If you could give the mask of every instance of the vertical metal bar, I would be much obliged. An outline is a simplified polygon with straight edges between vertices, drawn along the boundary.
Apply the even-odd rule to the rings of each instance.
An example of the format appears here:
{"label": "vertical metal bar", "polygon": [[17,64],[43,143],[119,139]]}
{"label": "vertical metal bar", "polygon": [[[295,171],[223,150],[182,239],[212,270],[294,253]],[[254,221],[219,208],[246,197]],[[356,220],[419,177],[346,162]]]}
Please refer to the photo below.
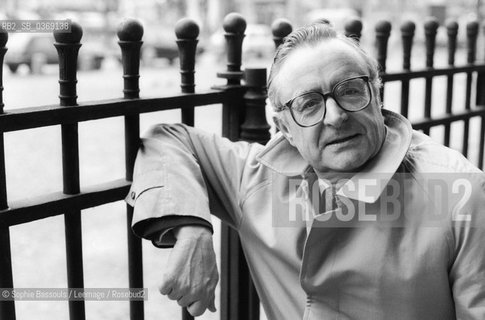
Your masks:
{"label": "vertical metal bar", "polygon": [[[199,26],[192,20],[188,18],[185,18],[178,21],[175,27],[176,40],[179,51],[181,82],[181,93],[195,93],[195,59],[198,40],[197,39],[199,32]],[[182,122],[190,126],[194,126],[194,107],[189,108],[185,108],[181,110],[182,116]]]}
{"label": "vertical metal bar", "polygon": [[221,288],[220,293],[220,320],[226,320],[230,319],[229,314],[231,297],[232,297],[229,283],[230,267],[230,261],[233,261],[230,258],[230,248],[232,248],[230,241],[231,237],[230,229],[227,225],[223,224],[221,226],[221,248],[220,246],[221,254],[221,263],[220,270],[221,268],[220,284]]}
{"label": "vertical metal bar", "polygon": [[266,86],[266,69],[259,69],[247,68],[245,71],[245,79],[247,90],[244,96],[245,106],[245,120],[241,127],[241,139],[250,142],[256,142],[261,144],[265,144],[269,141],[270,137],[269,131],[270,127],[266,120],[265,113],[265,101],[267,97]]}
{"label": "vertical metal bar", "polygon": [[5,157],[4,140],[4,133],[0,131],[0,209],[7,209],[8,207],[7,198],[6,177]]}
{"label": "vertical metal bar", "polygon": [[[447,23],[448,47],[448,66],[453,67],[455,63],[456,43],[457,39],[458,27],[458,23],[455,21],[451,21]],[[453,98],[454,78],[454,74],[447,75],[447,91],[446,102],[446,114],[451,116],[452,110]],[[446,146],[450,146],[451,127],[450,124],[446,124],[444,128],[444,143]]]}
{"label": "vertical metal bar", "polygon": [[[401,26],[401,30],[403,49],[403,69],[406,71],[410,71],[411,65],[411,53],[415,28],[414,22],[410,21],[405,21]],[[401,86],[401,114],[406,117],[408,117],[409,95],[409,80],[403,79]]]}
{"label": "vertical metal bar", "polygon": [[357,18],[350,18],[345,24],[344,28],[344,32],[345,36],[353,39],[358,43],[360,42],[361,34],[363,26],[361,19]]}
{"label": "vertical metal bar", "polygon": [[[380,21],[376,24],[375,31],[376,37],[377,55],[377,59],[380,68],[379,72],[382,76],[386,71],[387,50],[388,44],[388,40],[390,36],[391,30],[391,22],[383,20],[385,21]],[[380,89],[380,99],[382,103],[384,100],[384,85]]]}
{"label": "vertical metal bar", "polygon": [[[254,299],[255,295],[248,291],[248,284],[251,280],[239,238],[238,234],[227,226],[223,224],[221,228],[221,319],[226,320],[255,320],[259,319],[259,314],[251,318],[248,313],[251,305],[250,301]],[[240,82],[243,76],[241,69],[242,43],[246,26],[246,21],[242,16],[236,13],[231,13],[226,16],[223,23],[227,47],[227,71],[218,73],[218,77],[228,79],[227,86],[221,88],[227,90],[240,89]],[[244,119],[241,111],[244,106],[242,91],[240,96],[235,90],[234,100],[223,104],[223,135],[234,141],[239,139],[240,132],[239,128]]]}
{"label": "vertical metal bar", "polygon": [[[12,266],[10,242],[9,226],[5,224],[0,215],[0,288],[13,288],[13,281]],[[8,209],[6,178],[5,156],[4,139],[4,133],[0,131],[0,210]],[[3,100],[3,74],[2,69],[4,56],[7,50],[5,46],[8,39],[8,34],[4,32],[0,32],[0,114],[2,114],[4,105]],[[10,301],[0,301],[0,319],[11,320],[15,320],[15,306],[14,299]]]}
{"label": "vertical metal bar", "polygon": [[[10,242],[9,226],[4,223],[0,216],[0,288],[13,288],[13,283],[12,264]],[[6,178],[5,156],[4,139],[4,133],[0,131],[0,210],[8,209]],[[8,34],[4,32],[0,32],[0,114],[2,114],[4,105],[3,100],[3,62],[4,56],[7,50],[6,45],[8,38]],[[0,301],[0,319],[11,320],[15,320],[15,304],[14,299],[10,301]]]}
{"label": "vertical metal bar", "polygon": [[[285,37],[289,35],[293,30],[293,28],[289,20],[283,18],[279,18],[274,21],[271,26],[274,44],[275,44],[276,51],[279,47],[284,41]],[[275,127],[275,130],[278,131],[278,128]]]}
{"label": "vertical metal bar", "polygon": [[[451,115],[452,111],[453,92],[454,84],[454,76],[452,75],[448,75],[447,78],[446,105],[446,109],[445,111],[447,115]],[[444,145],[449,146],[450,146],[451,126],[450,124],[445,124],[444,129]]]}
{"label": "vertical metal bar", "polygon": [[478,166],[478,167],[483,170],[484,168],[484,155],[485,149],[484,151],[485,145],[485,116],[482,116],[481,119],[480,135],[479,144]]}
{"label": "vertical metal bar", "polygon": [[[468,118],[464,120],[463,139],[462,152],[465,157],[469,156],[468,155],[469,139],[469,130],[470,122]],[[467,111],[471,109],[471,99],[472,79],[472,74],[471,72],[467,72],[466,84],[465,103],[465,108]]]}
{"label": "vertical metal bar", "polygon": [[[218,72],[217,77],[227,79],[227,85],[217,88],[226,90],[241,89],[240,82],[243,76],[241,69],[242,53],[242,45],[244,37],[244,32],[246,28],[246,21],[240,14],[234,13],[230,13],[224,18],[223,25],[225,32],[227,59],[227,70],[223,72]],[[241,110],[243,106],[242,101],[242,91],[240,96],[236,94],[234,100],[227,103],[223,103],[222,118],[223,126],[222,131],[224,136],[234,141],[239,139],[239,127],[242,122],[241,114]],[[221,271],[221,281],[225,272]],[[226,240],[221,239],[223,247]],[[224,310],[224,304],[221,308],[221,314]],[[220,264],[225,265],[224,259]]]}
{"label": "vertical metal bar", "polygon": [[[476,57],[476,47],[478,32],[478,26],[479,26],[477,21],[472,21],[467,24],[467,62],[469,65],[473,65],[475,61]],[[466,86],[465,101],[465,108],[467,111],[471,109],[471,98],[473,75],[471,72],[467,72]],[[465,157],[469,156],[468,155],[469,143],[469,132],[470,120],[467,118],[464,122],[463,145],[462,152]]]}
{"label": "vertical metal bar", "polygon": [[[197,38],[199,34],[199,27],[194,20],[187,18],[183,18],[176,23],[175,32],[177,39],[176,41],[178,46],[179,52],[181,83],[181,93],[195,93],[195,65],[197,44],[198,42]],[[182,122],[190,126],[194,126],[194,107],[182,109]],[[194,318],[188,311],[186,308],[182,308],[182,320],[193,320]]]}
{"label": "vertical metal bar", "polygon": [[[4,135],[2,131],[0,131],[0,185],[0,208],[8,208],[7,199],[6,179],[5,166],[4,143]],[[8,33],[4,32],[0,32],[0,114],[4,113],[3,92],[3,62],[4,56],[7,50],[5,46],[7,42],[8,38]]]}
{"label": "vertical metal bar", "polygon": [[[482,108],[485,108],[485,73],[479,71],[477,76],[476,91],[476,105]],[[484,168],[484,164],[485,140],[485,116],[481,116],[480,132],[479,147],[478,162],[478,166],[482,169]]]}
{"label": "vertical metal bar", "polygon": [[[424,25],[425,30],[426,48],[426,65],[427,69],[432,69],[434,62],[435,42],[437,30],[439,24],[436,18],[428,18]],[[425,103],[424,118],[431,118],[432,100],[432,84],[433,80],[432,76],[427,76],[425,79]],[[430,129],[426,128],[422,131],[426,134],[430,134]]]}
{"label": "vertical metal bar", "polygon": [[188,312],[187,308],[182,308],[182,320],[194,320],[194,317]]}
{"label": "vertical metal bar", "polygon": [[289,20],[283,18],[279,18],[274,21],[271,26],[274,44],[276,49],[283,43],[285,37],[291,33],[293,29],[293,28]]}
{"label": "vertical metal bar", "polygon": [[[120,25],[118,29],[119,44],[122,51],[122,58],[124,87],[123,91],[125,99],[135,99],[139,98],[139,73],[140,49],[142,44],[143,28],[141,24],[136,20],[132,19],[126,19]],[[135,236],[132,231],[131,227],[133,216],[133,207],[126,205],[127,213],[126,217],[127,227],[128,263],[128,279],[130,289],[143,288],[143,265],[142,246],[141,239]],[[125,131],[125,176],[127,181],[133,181],[133,172],[137,151],[139,146],[140,124],[140,118],[138,114],[124,117]],[[144,319],[144,302],[130,299],[130,320],[140,320]]]}
{"label": "vertical metal bar", "polygon": [[[71,33],[54,33],[55,40],[54,44],[59,54],[59,62],[60,106],[66,106],[77,105],[76,83],[77,59],[78,51],[81,45],[80,40],[82,36],[82,29],[80,25],[72,22]],[[81,212],[78,210],[66,211],[64,216],[65,226],[67,272],[68,288],[84,288],[83,277],[82,242],[81,217]],[[65,194],[76,194],[80,192],[79,175],[78,123],[61,124],[62,146],[63,174],[63,188]],[[85,320],[85,307],[84,300],[78,301],[69,301],[69,312],[71,320]]]}
{"label": "vertical metal bar", "polygon": [[[4,221],[0,221],[0,288],[13,288],[12,262],[11,257],[10,242],[9,227],[2,222]],[[0,319],[5,320],[15,320],[15,307],[14,300],[6,300],[4,301],[0,301]],[[1,209],[7,209],[5,208],[0,208]]]}
{"label": "vertical metal bar", "polygon": [[409,87],[410,85],[409,80],[405,79],[401,81],[401,108],[400,112],[404,117],[408,117],[409,109]]}
{"label": "vertical metal bar", "polygon": [[[265,113],[265,102],[267,97],[266,82],[266,69],[255,69],[247,68],[244,75],[247,91],[244,96],[245,108],[245,118],[244,122],[241,126],[241,139],[247,141],[265,144],[269,141],[270,137],[269,131],[270,127],[266,120]],[[251,280],[250,273],[247,264],[241,265],[240,274],[245,281],[247,277],[247,283],[246,287],[240,289],[244,294],[242,297],[248,296],[248,303],[247,310],[240,310],[241,319],[259,319],[260,315],[259,308],[259,299],[253,283]],[[243,260],[245,256],[241,256],[240,259]],[[242,250],[240,254],[242,255]]]}

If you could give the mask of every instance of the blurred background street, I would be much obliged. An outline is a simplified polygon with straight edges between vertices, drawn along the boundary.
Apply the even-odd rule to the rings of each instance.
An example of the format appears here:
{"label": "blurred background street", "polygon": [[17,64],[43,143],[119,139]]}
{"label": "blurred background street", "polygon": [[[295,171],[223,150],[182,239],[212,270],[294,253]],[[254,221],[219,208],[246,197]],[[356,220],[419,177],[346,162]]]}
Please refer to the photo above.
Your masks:
{"label": "blurred background street", "polygon": [[[437,39],[436,66],[447,66],[445,20],[454,19],[460,24],[456,65],[466,64],[465,38],[467,21],[482,21],[483,11],[481,0],[391,0],[338,0],[231,0],[139,0],[75,1],[49,0],[5,0],[0,3],[0,19],[71,19],[80,23],[84,30],[79,66],[77,91],[79,103],[122,97],[122,72],[115,30],[124,17],[134,17],[142,22],[145,30],[140,73],[141,97],[163,96],[180,93],[179,64],[173,29],[176,21],[185,16],[193,17],[199,24],[201,31],[196,67],[196,91],[204,91],[226,82],[217,78],[216,72],[226,70],[222,21],[227,12],[237,11],[246,18],[248,25],[243,51],[243,67],[269,67],[274,50],[270,25],[276,18],[287,17],[295,27],[325,16],[341,30],[346,19],[352,16],[360,17],[364,23],[362,46],[374,55],[374,25],[380,19],[391,20],[393,30],[389,45],[388,71],[401,70],[402,60],[399,27],[403,21],[410,19],[417,23],[412,68],[424,68],[424,39],[423,20],[430,15],[436,16],[440,23]],[[33,106],[57,104],[59,91],[57,62],[51,34],[9,34],[8,50],[3,68],[3,78],[5,111]],[[7,182],[9,201],[32,197],[62,190],[60,128],[56,126],[5,134]],[[127,286],[126,222],[124,204],[120,202],[87,210],[83,214],[83,243],[85,282],[86,288]],[[11,228],[14,283],[16,287],[67,287],[66,277],[63,217],[55,217]],[[123,118],[85,122],[79,125],[81,177],[81,187],[92,185],[124,177]],[[144,242],[144,279],[149,291],[146,306],[146,319],[180,319],[180,309],[177,304],[158,294],[157,286],[169,251],[156,249],[150,243]],[[16,304],[17,319],[68,319],[68,303],[62,302],[20,302]],[[128,302],[86,302],[87,318],[108,319],[129,319]],[[221,133],[221,107],[217,105],[196,110],[196,126],[209,131]],[[179,111],[172,111],[141,115],[141,133],[155,123],[180,121]],[[422,79],[412,82],[410,105],[420,111],[424,101],[424,87]],[[390,83],[385,89],[385,108],[397,111],[401,87]],[[432,109],[437,115],[444,112],[444,98],[445,78],[434,81],[433,103],[442,107]],[[459,105],[464,101],[465,77],[456,76],[454,101]],[[478,59],[483,59],[484,45],[482,31],[479,32]],[[460,148],[460,130],[456,130],[451,147]],[[409,110],[411,120],[423,116],[419,111]],[[220,319],[217,314],[205,314],[201,319]],[[216,225],[216,251],[219,245],[219,229]],[[470,130],[478,132],[478,124],[472,121]],[[476,158],[477,150],[470,150],[470,158]],[[271,111],[267,110],[269,123]]]}

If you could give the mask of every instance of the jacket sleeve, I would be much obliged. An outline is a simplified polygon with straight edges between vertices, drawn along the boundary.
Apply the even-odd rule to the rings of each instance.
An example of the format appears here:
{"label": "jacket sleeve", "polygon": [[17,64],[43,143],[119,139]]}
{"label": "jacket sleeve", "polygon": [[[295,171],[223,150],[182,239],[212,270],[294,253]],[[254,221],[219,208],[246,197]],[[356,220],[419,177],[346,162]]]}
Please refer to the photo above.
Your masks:
{"label": "jacket sleeve", "polygon": [[171,234],[170,228],[188,223],[210,226],[212,213],[228,224],[237,229],[241,219],[240,201],[241,197],[241,182],[247,162],[251,160],[260,145],[243,142],[232,142],[215,134],[207,133],[197,129],[180,124],[163,124],[153,127],[142,141],[138,152],[134,170],[133,184],[126,199],[127,203],[135,207],[132,225],[135,234],[152,240],[154,244],[163,247],[172,246],[175,240]]}
{"label": "jacket sleeve", "polygon": [[485,319],[485,179],[483,173],[474,173],[467,179],[463,179],[457,184],[462,186],[461,201],[455,207],[452,218],[452,228],[451,230],[453,247],[454,259],[449,272],[451,286],[454,300],[457,319]]}

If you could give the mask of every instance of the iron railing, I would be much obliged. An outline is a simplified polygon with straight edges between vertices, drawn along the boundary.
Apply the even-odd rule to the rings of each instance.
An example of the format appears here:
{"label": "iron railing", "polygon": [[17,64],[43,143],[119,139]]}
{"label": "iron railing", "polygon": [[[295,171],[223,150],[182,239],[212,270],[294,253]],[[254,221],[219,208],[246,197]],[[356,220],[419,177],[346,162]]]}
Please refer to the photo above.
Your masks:
{"label": "iron railing", "polygon": [[[4,111],[2,95],[2,75],[0,71],[0,288],[14,288],[9,227],[57,215],[64,215],[68,282],[69,288],[83,288],[81,214],[83,209],[122,200],[128,192],[132,179],[134,161],[139,143],[140,114],[171,109],[181,109],[183,123],[194,126],[194,108],[215,104],[223,104],[223,135],[232,140],[243,140],[264,143],[270,138],[268,124],[265,119],[266,69],[241,69],[242,43],[246,26],[244,18],[237,14],[230,14],[223,20],[227,45],[227,70],[217,75],[228,80],[227,84],[205,92],[196,93],[194,79],[196,50],[199,28],[192,20],[182,19],[175,28],[180,55],[181,94],[165,97],[139,98],[139,66],[143,27],[134,20],[126,20],[120,27],[118,34],[122,57],[124,86],[124,98],[83,103],[77,103],[76,84],[76,66],[82,31],[79,25],[73,24],[71,34],[55,33],[55,45],[59,54],[60,104]],[[414,79],[425,79],[423,119],[413,122],[414,127],[427,133],[432,127],[444,126],[444,143],[450,145],[451,123],[464,122],[462,152],[467,156],[471,131],[469,125],[470,119],[477,117],[482,120],[477,140],[479,150],[478,167],[483,167],[485,124],[485,110],[482,106],[485,100],[484,64],[475,62],[478,31],[478,24],[474,22],[467,24],[467,61],[465,65],[456,66],[454,60],[457,44],[457,23],[447,24],[448,42],[448,67],[434,69],[433,60],[438,25],[434,19],[425,23],[426,45],[426,67],[421,70],[411,70],[411,53],[415,24],[408,21],[401,26],[403,50],[403,71],[387,73],[386,68],[388,42],[391,32],[391,23],[384,21],[376,25],[376,37],[377,59],[381,66],[381,76],[385,84],[380,94],[385,98],[387,82],[401,82],[400,112],[407,117],[409,108],[410,82]],[[18,201],[8,201],[6,183],[4,133],[60,124],[62,136],[63,191]],[[79,171],[78,122],[108,118],[124,116],[126,173],[125,178],[81,189]],[[259,320],[259,301],[249,273],[237,234],[223,224],[221,236],[221,319],[240,320]],[[127,206],[129,277],[127,284],[130,288],[143,288],[142,248],[140,239],[131,232],[132,208]],[[445,113],[438,117],[431,117],[433,78],[441,76],[447,77]],[[454,74],[466,73],[466,98],[463,111],[453,112],[453,92]],[[279,19],[273,25],[274,42],[277,46],[292,29],[288,21]],[[15,301],[0,301],[0,320],[15,320]],[[70,320],[85,320],[84,301],[69,301]],[[345,34],[360,40],[363,22],[352,19],[346,26]],[[130,301],[130,320],[144,319],[144,303],[139,301]],[[0,65],[6,52],[7,33],[0,33]],[[182,319],[192,319],[186,310],[182,310]],[[477,98],[472,104],[472,93]]]}

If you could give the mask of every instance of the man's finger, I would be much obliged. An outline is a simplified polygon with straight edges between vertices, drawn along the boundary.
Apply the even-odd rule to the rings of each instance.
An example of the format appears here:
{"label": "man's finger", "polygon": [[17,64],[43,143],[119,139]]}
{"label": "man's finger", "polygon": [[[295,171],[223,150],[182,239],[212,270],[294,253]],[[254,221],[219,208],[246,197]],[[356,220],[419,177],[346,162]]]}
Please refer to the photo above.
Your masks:
{"label": "man's finger", "polygon": [[170,299],[173,300],[177,300],[181,299],[183,295],[179,292],[177,291],[179,290],[173,290],[166,296]]}
{"label": "man's finger", "polygon": [[170,293],[172,290],[172,282],[164,279],[162,282],[162,283],[159,288],[159,290],[162,295],[166,295]]}
{"label": "man's finger", "polygon": [[215,306],[215,297],[214,295],[211,299],[208,309],[208,310],[212,312],[216,312],[217,310]]}
{"label": "man's finger", "polygon": [[206,308],[205,302],[199,301],[194,302],[194,303],[187,307],[187,309],[192,316],[196,317],[201,315],[205,312]]}
{"label": "man's finger", "polygon": [[186,295],[177,300],[177,303],[182,307],[186,307],[190,305],[195,302],[194,298],[190,295]]}

